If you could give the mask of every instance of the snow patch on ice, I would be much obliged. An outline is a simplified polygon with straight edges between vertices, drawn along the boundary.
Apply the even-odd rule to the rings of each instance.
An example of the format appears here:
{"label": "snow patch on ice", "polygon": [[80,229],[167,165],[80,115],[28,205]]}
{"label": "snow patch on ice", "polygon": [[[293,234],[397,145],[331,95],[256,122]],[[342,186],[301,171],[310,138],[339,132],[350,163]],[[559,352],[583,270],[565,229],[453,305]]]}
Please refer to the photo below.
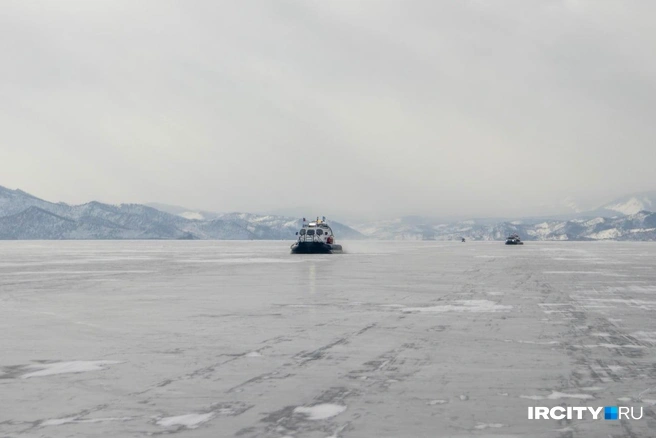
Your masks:
{"label": "snow patch on ice", "polygon": [[79,373],[92,371],[105,370],[110,365],[119,364],[124,363],[119,361],[72,361],[68,362],[59,362],[29,365],[27,369],[34,369],[39,370],[22,375],[21,378],[25,379],[35,377],[41,377],[53,375],[73,373]]}
{"label": "snow patch on ice", "polygon": [[627,397],[621,397],[616,399],[619,401],[622,402],[631,402],[632,400],[631,398]]}
{"label": "snow patch on ice", "polygon": [[412,313],[416,312],[425,313],[460,312],[482,313],[487,312],[502,312],[511,310],[512,306],[501,305],[489,300],[456,300],[454,304],[450,304],[438,306],[422,307],[407,307],[400,310],[405,313]]}
{"label": "snow patch on ice", "polygon": [[213,413],[200,414],[196,413],[187,414],[178,416],[166,417],[159,419],[155,424],[166,427],[179,426],[183,426],[190,429],[194,429],[198,427],[202,424],[210,420],[214,415]]}
{"label": "snow patch on ice", "polygon": [[507,339],[503,341],[506,342],[514,342],[522,344],[544,345],[556,345],[560,343],[559,341],[544,341],[544,342],[525,340],[513,340]]}
{"label": "snow patch on ice", "polygon": [[254,351],[245,355],[245,357],[260,357],[263,355],[258,352]]}
{"label": "snow patch on ice", "polygon": [[40,423],[40,426],[56,426],[65,424],[76,423],[98,423],[116,421],[128,421],[132,419],[132,417],[119,417],[115,418],[111,417],[107,418],[102,418],[86,419],[75,416],[74,417],[70,417],[55,419],[46,420]]}
{"label": "snow patch on ice", "polygon": [[301,414],[305,415],[309,420],[321,420],[333,417],[339,415],[347,409],[347,406],[326,403],[312,406],[299,406],[294,409],[294,413]]}
{"label": "snow patch on ice", "polygon": [[432,400],[426,403],[427,405],[431,405],[431,406],[435,405],[439,405],[448,403],[448,400],[439,399],[437,400]]}
{"label": "snow patch on ice", "polygon": [[39,425],[43,426],[54,426],[72,423],[76,422],[76,421],[78,417],[74,416],[75,417],[69,417],[56,419],[52,419],[44,421]]}
{"label": "snow patch on ice", "polygon": [[547,396],[533,395],[529,396],[521,395],[520,398],[528,399],[533,400],[555,400],[565,398],[571,398],[584,400],[589,399],[594,399],[593,395],[585,394],[570,394],[554,391],[549,395]]}
{"label": "snow patch on ice", "polygon": [[506,425],[498,423],[481,423],[477,425],[476,424],[475,429],[481,430],[489,428],[501,428],[506,426]]}

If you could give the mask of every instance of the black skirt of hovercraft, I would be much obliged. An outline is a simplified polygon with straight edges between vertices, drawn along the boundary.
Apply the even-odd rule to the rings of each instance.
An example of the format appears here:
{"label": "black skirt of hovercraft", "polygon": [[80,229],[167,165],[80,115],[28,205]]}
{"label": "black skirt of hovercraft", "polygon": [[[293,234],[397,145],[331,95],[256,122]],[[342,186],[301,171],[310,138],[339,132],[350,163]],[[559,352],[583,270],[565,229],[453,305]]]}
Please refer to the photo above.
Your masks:
{"label": "black skirt of hovercraft", "polygon": [[295,254],[331,254],[335,252],[341,252],[342,248],[341,245],[333,244],[329,244],[321,242],[295,242],[291,247],[291,252]]}

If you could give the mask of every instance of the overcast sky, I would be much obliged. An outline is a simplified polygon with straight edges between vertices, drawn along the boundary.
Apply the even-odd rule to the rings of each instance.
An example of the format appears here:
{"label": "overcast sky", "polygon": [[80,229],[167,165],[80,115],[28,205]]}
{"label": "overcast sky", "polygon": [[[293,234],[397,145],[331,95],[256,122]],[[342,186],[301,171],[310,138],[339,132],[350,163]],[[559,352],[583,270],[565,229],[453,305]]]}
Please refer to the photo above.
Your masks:
{"label": "overcast sky", "polygon": [[318,215],[365,218],[416,214],[438,216],[506,216],[555,212],[568,198],[587,208],[627,192],[656,189],[656,3],[648,0],[437,1],[433,0],[253,1],[16,1],[3,1],[0,20],[0,185],[22,189],[51,201],[159,202],[217,211],[294,212]]}

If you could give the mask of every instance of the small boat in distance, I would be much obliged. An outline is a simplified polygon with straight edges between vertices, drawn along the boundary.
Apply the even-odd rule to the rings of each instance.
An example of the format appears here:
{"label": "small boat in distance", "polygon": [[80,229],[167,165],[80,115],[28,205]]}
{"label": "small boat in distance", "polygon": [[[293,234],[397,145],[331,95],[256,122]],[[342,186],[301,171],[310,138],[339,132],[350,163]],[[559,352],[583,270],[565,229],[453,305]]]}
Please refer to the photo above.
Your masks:
{"label": "small boat in distance", "polygon": [[523,245],[523,243],[520,239],[519,235],[517,234],[512,234],[511,236],[507,237],[505,244],[508,245]]}
{"label": "small boat in distance", "polygon": [[320,221],[319,217],[317,220],[312,222],[308,222],[303,217],[303,225],[300,231],[296,233],[298,237],[297,241],[291,245],[291,252],[294,254],[329,254],[342,252],[342,246],[335,243],[334,233],[323,217]]}

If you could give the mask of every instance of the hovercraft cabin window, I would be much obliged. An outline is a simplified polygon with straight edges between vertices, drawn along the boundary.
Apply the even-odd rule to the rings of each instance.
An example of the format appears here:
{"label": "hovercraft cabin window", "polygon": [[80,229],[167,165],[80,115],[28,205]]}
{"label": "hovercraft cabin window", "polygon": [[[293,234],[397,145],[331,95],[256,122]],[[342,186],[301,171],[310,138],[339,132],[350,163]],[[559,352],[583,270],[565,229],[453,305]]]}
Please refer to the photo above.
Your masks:
{"label": "hovercraft cabin window", "polygon": [[314,230],[307,230],[307,235],[314,235]]}
{"label": "hovercraft cabin window", "polygon": [[317,231],[316,229],[316,233],[317,235],[321,235],[323,234],[323,230],[319,229]]}
{"label": "hovercraft cabin window", "polygon": [[305,229],[301,229],[300,231],[300,235],[304,235],[306,234],[306,230]]}

